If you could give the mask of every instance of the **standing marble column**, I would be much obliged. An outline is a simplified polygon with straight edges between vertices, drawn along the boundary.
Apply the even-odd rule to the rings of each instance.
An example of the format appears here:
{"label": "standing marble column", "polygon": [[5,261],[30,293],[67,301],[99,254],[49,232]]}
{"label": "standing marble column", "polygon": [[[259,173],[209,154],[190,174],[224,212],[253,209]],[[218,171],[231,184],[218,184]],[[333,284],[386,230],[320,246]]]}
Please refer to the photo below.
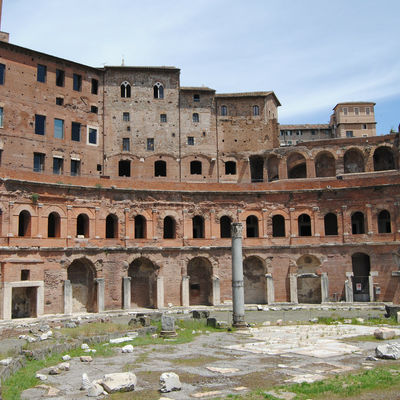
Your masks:
{"label": "standing marble column", "polygon": [[69,315],[71,315],[73,310],[73,303],[72,305],[73,300],[72,287],[70,280],[65,280],[64,283],[64,314]]}
{"label": "standing marble column", "polygon": [[246,324],[244,318],[244,293],[243,270],[242,245],[242,231],[243,227],[241,223],[232,223],[231,227],[232,239],[232,285],[233,307],[233,326],[237,328],[245,328]]}
{"label": "standing marble column", "polygon": [[130,309],[131,307],[131,277],[123,277],[123,309],[126,310]]}

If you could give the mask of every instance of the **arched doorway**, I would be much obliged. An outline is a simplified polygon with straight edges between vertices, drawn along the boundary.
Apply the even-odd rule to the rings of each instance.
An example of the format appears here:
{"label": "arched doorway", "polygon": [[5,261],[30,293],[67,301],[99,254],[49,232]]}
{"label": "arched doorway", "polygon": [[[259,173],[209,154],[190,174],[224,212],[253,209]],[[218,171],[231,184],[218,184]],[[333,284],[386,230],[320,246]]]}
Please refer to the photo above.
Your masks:
{"label": "arched doorway", "polygon": [[396,168],[395,165],[395,161],[392,150],[388,147],[386,146],[382,146],[375,149],[373,157],[374,167],[374,171],[392,170]]}
{"label": "arched doorway", "polygon": [[353,282],[353,295],[354,301],[359,302],[366,302],[370,301],[369,287],[370,265],[370,258],[368,254],[362,253],[356,253],[352,255]]}
{"label": "arched doorway", "polygon": [[357,173],[364,172],[364,158],[362,154],[359,150],[355,149],[349,149],[344,155],[344,173]]}
{"label": "arched doorway", "polygon": [[243,263],[244,283],[244,296],[245,304],[264,304],[267,302],[266,297],[266,286],[265,269],[264,262],[259,258],[255,256],[252,256],[245,259]]}
{"label": "arched doorway", "polygon": [[321,287],[321,277],[315,273],[320,265],[320,260],[316,257],[312,255],[307,254],[300,257],[297,261],[298,272],[297,277],[297,281],[298,299],[299,303],[319,304],[322,302]]}
{"label": "arched doorway", "polygon": [[306,160],[304,156],[302,154],[298,153],[291,153],[287,159],[287,170],[288,178],[291,179],[306,178],[307,176]]}
{"label": "arched doorway", "polygon": [[153,308],[157,307],[157,283],[158,267],[153,262],[146,258],[142,257],[134,260],[130,265],[128,271],[128,275],[131,279],[131,301],[132,307],[136,307]]}
{"label": "arched doorway", "polygon": [[187,268],[187,274],[189,277],[189,305],[211,305],[212,281],[211,283],[212,266],[209,260],[205,258],[201,257],[197,257],[189,261]]}
{"label": "arched doorway", "polygon": [[321,152],[323,153],[319,153],[315,159],[315,165],[316,177],[328,177],[335,176],[336,174],[335,160],[334,156],[330,153],[326,152]]}
{"label": "arched doorway", "polygon": [[53,212],[49,214],[48,219],[48,237],[51,238],[56,238],[60,237],[60,217],[58,213],[57,212]]}
{"label": "arched doorway", "polygon": [[72,262],[67,271],[68,279],[70,281],[72,288],[72,312],[95,312],[96,304],[96,289],[94,280],[96,276],[95,270],[93,265],[88,259],[79,259]]}

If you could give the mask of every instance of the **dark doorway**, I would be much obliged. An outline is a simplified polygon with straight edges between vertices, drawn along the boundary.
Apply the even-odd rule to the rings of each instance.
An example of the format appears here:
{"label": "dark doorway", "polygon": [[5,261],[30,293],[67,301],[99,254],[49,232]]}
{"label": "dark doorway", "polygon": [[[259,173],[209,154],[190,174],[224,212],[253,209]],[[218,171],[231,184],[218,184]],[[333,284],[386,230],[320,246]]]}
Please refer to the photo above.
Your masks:
{"label": "dark doorway", "polygon": [[352,257],[353,279],[353,287],[354,301],[366,302],[370,301],[369,287],[370,265],[370,258],[367,254],[361,253],[355,253]]}
{"label": "dark doorway", "polygon": [[312,235],[311,224],[311,219],[309,215],[305,214],[301,214],[298,218],[298,230],[299,236],[310,236]]}
{"label": "dark doorway", "polygon": [[134,219],[135,223],[135,239],[142,239],[146,237],[146,222],[145,218],[141,215],[137,215]]}
{"label": "dark doorway", "polygon": [[85,214],[79,214],[77,218],[77,236],[82,236],[86,238],[89,237],[89,219],[87,215]]}
{"label": "dark doorway", "polygon": [[351,219],[352,227],[352,234],[364,234],[365,232],[365,223],[364,214],[361,212],[356,212],[352,215]]}
{"label": "dark doorway", "polygon": [[272,217],[272,236],[275,237],[285,237],[285,220],[283,216],[281,215],[276,215]]}
{"label": "dark doorway", "polygon": [[31,236],[31,216],[29,212],[25,210],[22,210],[19,215],[18,236],[23,237],[27,237]]}
{"label": "dark doorway", "polygon": [[324,217],[325,236],[334,235],[338,235],[338,227],[337,218],[336,214],[332,213],[327,213]]}
{"label": "dark doorway", "polygon": [[116,215],[114,214],[109,214],[106,218],[106,238],[117,238],[118,236],[118,219]]}
{"label": "dark doorway", "polygon": [[192,220],[193,230],[193,238],[204,238],[204,218],[201,216],[194,216]]}
{"label": "dark doorway", "polygon": [[211,305],[211,293],[212,289],[211,274],[212,268],[211,264],[206,258],[197,257],[189,261],[187,269],[187,273],[189,277],[189,305]]}
{"label": "dark doorway", "polygon": [[48,236],[49,238],[53,238],[60,237],[60,217],[58,213],[54,212],[53,212],[49,214],[48,219]]}
{"label": "dark doorway", "polygon": [[119,161],[119,168],[118,166],[119,176],[121,177],[125,176],[126,177],[130,177],[131,175],[131,161],[129,160],[123,160]]}
{"label": "dark doorway", "polygon": [[168,216],[164,218],[163,227],[163,238],[166,239],[174,239],[176,236],[176,224],[175,219],[170,216]]}
{"label": "dark doorway", "polygon": [[262,157],[258,156],[253,156],[251,157],[250,158],[250,164],[251,182],[255,183],[258,182],[263,182],[263,178],[264,160]]}
{"label": "dark doorway", "polygon": [[230,238],[231,236],[231,225],[232,221],[230,217],[226,216],[222,216],[220,219],[220,237],[223,238]]}

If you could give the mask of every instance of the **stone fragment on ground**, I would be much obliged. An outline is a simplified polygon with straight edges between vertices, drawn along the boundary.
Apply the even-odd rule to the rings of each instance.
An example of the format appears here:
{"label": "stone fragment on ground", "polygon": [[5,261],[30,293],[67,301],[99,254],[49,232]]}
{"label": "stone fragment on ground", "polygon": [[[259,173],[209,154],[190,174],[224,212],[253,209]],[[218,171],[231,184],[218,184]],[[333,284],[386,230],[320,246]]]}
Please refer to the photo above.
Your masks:
{"label": "stone fragment on ground", "polygon": [[59,375],[61,372],[61,370],[57,367],[51,367],[48,372],[49,375]]}
{"label": "stone fragment on ground", "polygon": [[81,345],[81,349],[84,350],[89,349],[89,345],[85,343],[82,343]]}
{"label": "stone fragment on ground", "polygon": [[10,357],[5,359],[0,360],[0,365],[4,366],[8,366],[12,361],[12,358]]}
{"label": "stone fragment on ground", "polygon": [[224,368],[208,366],[206,368],[211,371],[223,374],[234,373],[239,371],[239,369],[235,368]]}
{"label": "stone fragment on ground", "polygon": [[71,360],[71,356],[69,355],[64,355],[62,358],[63,361],[67,361]]}
{"label": "stone fragment on ground", "polygon": [[107,393],[123,392],[134,391],[137,381],[136,375],[131,372],[124,372],[120,373],[105,374],[101,381],[101,384]]}
{"label": "stone fragment on ground", "polygon": [[196,398],[205,398],[213,396],[218,396],[222,394],[224,392],[220,391],[211,391],[207,392],[200,392],[192,394],[191,393],[191,397]]}
{"label": "stone fragment on ground", "polygon": [[36,373],[35,377],[40,380],[42,381],[46,381],[47,380],[47,376],[43,374],[37,373]]}
{"label": "stone fragment on ground", "polygon": [[104,389],[100,384],[96,383],[92,383],[88,389],[87,396],[90,397],[97,397],[103,394],[104,393]]}
{"label": "stone fragment on ground", "polygon": [[127,345],[123,347],[122,346],[121,352],[124,353],[133,353],[133,349],[134,349],[132,345]]}
{"label": "stone fragment on ground", "polygon": [[178,391],[182,389],[182,385],[180,381],[179,377],[176,373],[172,372],[167,372],[160,375],[160,392],[163,393],[167,393],[173,391]]}
{"label": "stone fragment on ground", "polygon": [[133,335],[118,338],[112,339],[109,340],[109,343],[113,344],[117,344],[129,341],[131,341],[136,337],[138,336],[136,332],[136,335],[131,334]]}
{"label": "stone fragment on ground", "polygon": [[391,344],[385,344],[377,346],[375,350],[376,356],[376,357],[384,359],[392,359],[396,360],[400,359],[400,343],[393,343]]}
{"label": "stone fragment on ground", "polygon": [[82,376],[82,378],[80,390],[88,390],[90,388],[91,384],[91,382],[88,377],[87,373],[83,373]]}
{"label": "stone fragment on ground", "polygon": [[80,361],[83,362],[92,362],[93,360],[91,356],[80,356]]}
{"label": "stone fragment on ground", "polygon": [[396,332],[392,329],[382,327],[375,330],[374,333],[375,338],[381,340],[387,340],[395,338],[396,334]]}
{"label": "stone fragment on ground", "polygon": [[70,369],[70,363],[68,362],[63,362],[58,365],[58,369],[62,371],[69,371]]}

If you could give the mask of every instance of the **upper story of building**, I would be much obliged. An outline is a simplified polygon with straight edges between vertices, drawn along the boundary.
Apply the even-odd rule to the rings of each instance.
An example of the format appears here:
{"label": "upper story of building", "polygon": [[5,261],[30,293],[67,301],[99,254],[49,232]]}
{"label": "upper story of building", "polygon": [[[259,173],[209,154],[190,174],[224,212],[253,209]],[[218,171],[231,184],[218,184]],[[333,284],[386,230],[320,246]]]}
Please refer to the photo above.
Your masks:
{"label": "upper story of building", "polygon": [[278,126],[280,131],[279,140],[281,146],[291,146],[299,143],[318,140],[336,138],[370,137],[376,135],[376,124],[374,110],[375,103],[371,102],[343,102],[336,105],[333,110],[333,114],[331,115],[329,124],[304,124],[282,125]]}

